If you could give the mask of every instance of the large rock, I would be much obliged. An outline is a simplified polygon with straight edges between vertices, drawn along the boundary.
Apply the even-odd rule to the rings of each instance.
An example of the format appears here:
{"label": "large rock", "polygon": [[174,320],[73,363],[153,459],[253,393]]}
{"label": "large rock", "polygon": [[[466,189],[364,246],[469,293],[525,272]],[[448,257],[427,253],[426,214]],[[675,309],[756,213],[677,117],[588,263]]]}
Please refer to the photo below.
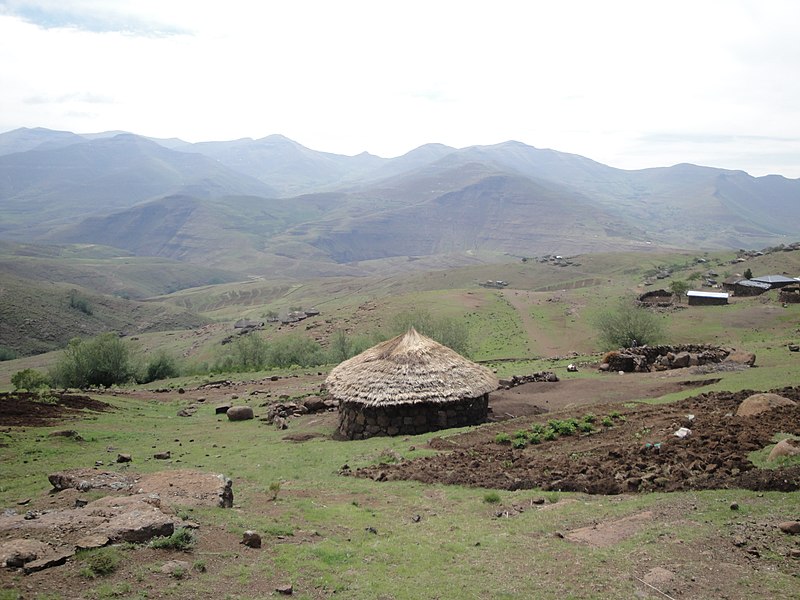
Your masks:
{"label": "large rock", "polygon": [[0,566],[11,568],[17,568],[22,567],[26,564],[41,558],[52,552],[52,548],[47,544],[35,539],[12,539],[0,545]]}
{"label": "large rock", "polygon": [[672,368],[684,368],[690,366],[691,356],[689,352],[680,352],[675,355],[671,363]]}
{"label": "large rock", "polygon": [[59,491],[72,488],[84,491],[91,489],[107,489],[117,491],[129,490],[134,482],[132,476],[110,471],[100,471],[92,469],[74,469],[66,471],[60,471],[48,475],[48,479],[53,488]]}
{"label": "large rock", "polygon": [[796,402],[784,397],[771,393],[759,393],[750,396],[741,403],[737,409],[736,416],[744,417],[757,415],[780,406],[795,406]]}
{"label": "large rock", "polygon": [[747,365],[751,367],[755,365],[756,359],[756,355],[753,353],[741,351],[734,351],[726,357],[726,362],[731,362],[739,364],[743,364]]}
{"label": "large rock", "polygon": [[107,536],[113,543],[124,542],[141,543],[158,536],[170,536],[175,530],[175,517],[166,514],[159,509],[160,501],[157,497],[149,495],[138,495],[125,497],[105,497],[89,504],[83,509],[90,515],[101,515],[109,519],[97,528],[92,533]]}
{"label": "large rock", "polygon": [[63,565],[70,557],[74,556],[75,551],[71,549],[66,549],[54,554],[48,555],[43,558],[27,563],[23,567],[25,573],[28,574],[56,566]]}
{"label": "large rock", "polygon": [[774,461],[781,457],[786,457],[800,455],[800,447],[797,446],[788,439],[783,439],[776,444],[771,451],[768,457],[768,461]]}
{"label": "large rock", "polygon": [[234,406],[229,408],[226,413],[229,420],[232,421],[236,421],[249,420],[254,418],[254,414],[252,408],[248,406]]}

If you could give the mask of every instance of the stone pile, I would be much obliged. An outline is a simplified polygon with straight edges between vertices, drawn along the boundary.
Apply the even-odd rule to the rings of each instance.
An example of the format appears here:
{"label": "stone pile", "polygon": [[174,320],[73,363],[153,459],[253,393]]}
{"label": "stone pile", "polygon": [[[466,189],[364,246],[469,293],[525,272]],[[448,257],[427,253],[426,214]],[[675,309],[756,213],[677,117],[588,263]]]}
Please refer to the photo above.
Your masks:
{"label": "stone pile", "polygon": [[339,406],[337,400],[322,398],[318,396],[311,396],[300,402],[283,401],[268,405],[267,415],[262,420],[268,423],[277,425],[282,428],[285,428],[286,420],[292,417],[297,417],[302,415],[334,410]]}
{"label": "stone pile", "polygon": [[[600,371],[648,372],[653,371],[660,371],[722,362],[731,356],[733,350],[705,345],[691,345],[670,346],[662,345],[630,348],[608,353],[605,358],[605,362],[600,365]],[[745,360],[752,364],[755,359],[755,355],[748,355]]]}
{"label": "stone pile", "polygon": [[558,382],[559,379],[555,373],[550,371],[543,371],[525,375],[515,375],[508,379],[502,379],[499,381],[500,387],[507,390],[523,384],[535,382]]}

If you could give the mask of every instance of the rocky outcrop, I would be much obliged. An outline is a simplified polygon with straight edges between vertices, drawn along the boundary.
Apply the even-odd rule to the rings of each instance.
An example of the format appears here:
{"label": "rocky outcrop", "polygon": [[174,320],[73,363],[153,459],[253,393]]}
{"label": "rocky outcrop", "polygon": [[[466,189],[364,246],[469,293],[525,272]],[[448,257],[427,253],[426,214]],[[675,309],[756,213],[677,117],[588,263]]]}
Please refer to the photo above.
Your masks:
{"label": "rocky outcrop", "polygon": [[[604,371],[645,372],[658,371],[702,365],[713,363],[720,363],[729,358],[733,350],[705,345],[686,345],[676,346],[656,345],[622,349],[607,354],[600,369]],[[753,363],[756,355],[751,355]]]}

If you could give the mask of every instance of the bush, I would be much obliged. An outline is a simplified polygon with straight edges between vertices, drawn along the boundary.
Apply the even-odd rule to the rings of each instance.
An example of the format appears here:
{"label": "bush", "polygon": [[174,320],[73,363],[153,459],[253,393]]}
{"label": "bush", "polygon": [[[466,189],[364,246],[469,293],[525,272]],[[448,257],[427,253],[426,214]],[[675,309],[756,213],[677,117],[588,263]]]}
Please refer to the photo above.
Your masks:
{"label": "bush", "polygon": [[483,499],[485,503],[492,504],[496,504],[500,502],[501,498],[499,493],[495,491],[490,491],[485,494]]}
{"label": "bush", "polygon": [[46,375],[35,370],[29,368],[17,372],[12,376],[11,381],[15,388],[15,390],[23,390],[32,391],[41,388],[50,387],[50,380]]}
{"label": "bush", "polygon": [[76,338],[72,339],[51,373],[51,379],[55,384],[65,387],[81,388],[93,385],[109,387],[112,385],[126,383],[133,377],[133,371],[128,346],[113,333],[105,333],[87,341]]}
{"label": "bush", "polygon": [[600,341],[604,348],[610,349],[614,348],[629,347],[634,340],[640,345],[653,345],[662,340],[664,336],[662,323],[655,314],[624,299],[615,309],[600,314],[596,319],[594,324],[600,334]]}
{"label": "bush", "polygon": [[421,310],[400,313],[393,318],[391,329],[394,335],[402,334],[412,327],[422,334],[427,336],[465,356],[469,356],[469,330],[463,321],[447,317],[434,317],[429,312]]}
{"label": "bush", "polygon": [[180,374],[176,359],[165,351],[161,350],[147,363],[143,373],[139,379],[139,383],[149,383],[154,381],[176,377]]}
{"label": "bush", "polygon": [[175,530],[173,534],[169,536],[155,538],[149,543],[150,547],[157,549],[166,549],[184,551],[191,549],[195,543],[195,539],[193,534],[190,529],[183,527]]}
{"label": "bush", "polygon": [[118,549],[110,547],[91,550],[80,553],[78,557],[81,562],[85,563],[84,567],[80,570],[80,574],[84,577],[92,579],[103,576],[109,575],[117,569],[122,559],[122,556]]}
{"label": "bush", "polygon": [[267,363],[270,367],[287,368],[292,366],[305,367],[320,365],[326,362],[325,354],[319,344],[310,338],[299,335],[292,335],[275,340],[269,350],[267,358]]}
{"label": "bush", "polygon": [[18,356],[17,352],[10,348],[4,346],[0,346],[0,362],[10,360],[16,359]]}
{"label": "bush", "polygon": [[495,435],[495,442],[499,444],[506,444],[511,442],[511,438],[508,433],[502,432]]}
{"label": "bush", "polygon": [[69,298],[69,307],[78,310],[88,316],[91,316],[93,313],[91,306],[87,299],[77,294],[77,290],[71,290]]}

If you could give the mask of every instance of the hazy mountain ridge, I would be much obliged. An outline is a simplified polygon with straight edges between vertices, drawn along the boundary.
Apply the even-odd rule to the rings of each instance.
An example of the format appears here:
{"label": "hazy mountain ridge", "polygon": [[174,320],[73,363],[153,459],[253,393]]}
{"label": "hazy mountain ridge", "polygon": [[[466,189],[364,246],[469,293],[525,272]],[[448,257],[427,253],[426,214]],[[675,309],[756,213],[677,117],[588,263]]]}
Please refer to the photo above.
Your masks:
{"label": "hazy mountain ridge", "polygon": [[312,150],[282,136],[191,144],[180,140],[155,140],[117,132],[81,136],[38,129],[0,133],[0,234],[8,238],[110,244],[134,252],[243,271],[318,274],[358,274],[360,262],[423,256],[480,252],[571,253],[643,247],[647,244],[678,247],[758,247],[778,243],[800,229],[800,181],[774,176],[755,178],[742,172],[686,164],[634,171],[617,169],[581,156],[528,146],[516,141],[457,149],[430,143],[397,158],[385,159],[365,153],[350,157]]}

